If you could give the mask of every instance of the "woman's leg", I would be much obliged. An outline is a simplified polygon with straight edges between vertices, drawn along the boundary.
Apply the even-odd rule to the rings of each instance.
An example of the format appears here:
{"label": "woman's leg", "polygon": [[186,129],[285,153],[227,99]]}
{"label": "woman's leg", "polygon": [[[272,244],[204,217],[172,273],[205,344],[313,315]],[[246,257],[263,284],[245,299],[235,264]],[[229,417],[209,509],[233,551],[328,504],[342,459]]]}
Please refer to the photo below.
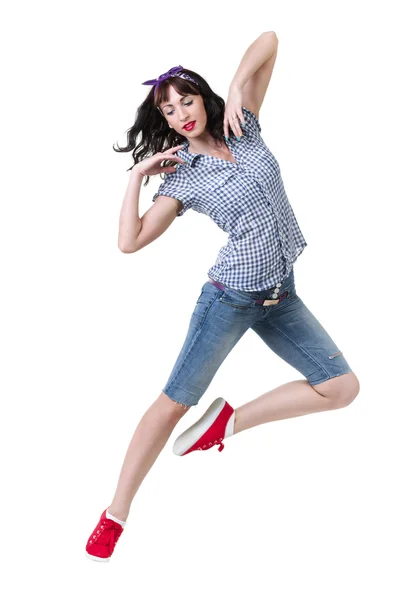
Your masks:
{"label": "woman's leg", "polygon": [[218,302],[224,293],[207,282],[203,286],[191,317],[188,330],[183,345],[166,384],[160,396],[146,412],[139,423],[130,443],[122,468],[114,498],[107,510],[115,517],[125,521],[129,513],[131,502],[141,483],[165,445],[172,431],[182,416],[187,412],[189,407],[196,405],[208,387],[219,367],[242,336],[257,319],[259,311],[253,316],[247,311],[233,309],[232,315],[227,303]]}
{"label": "woman's leg", "polygon": [[172,400],[162,392],[155,402],[150,406],[141,419],[135,431],[127,451],[122,467],[116,491],[112,502],[108,509],[111,514],[117,518],[125,521],[128,517],[132,500],[145,477],[168,440],[171,433],[182,416],[188,412],[189,407]]}
{"label": "woman's leg", "polygon": [[234,428],[234,434],[258,425],[269,422],[338,408],[346,406],[355,398],[359,390],[359,383],[354,373],[350,372],[317,385],[313,386],[306,380],[296,380],[282,385],[235,409],[236,414]]}
{"label": "woman's leg", "polygon": [[293,381],[282,385],[264,394],[252,401],[236,409],[235,433],[263,423],[334,409],[346,406],[357,396],[360,388],[359,382],[339,348],[322,325],[306,306],[297,294],[294,282],[288,287],[289,296],[280,303],[266,310],[266,314],[251,327],[271,350],[303,375],[306,379]]}

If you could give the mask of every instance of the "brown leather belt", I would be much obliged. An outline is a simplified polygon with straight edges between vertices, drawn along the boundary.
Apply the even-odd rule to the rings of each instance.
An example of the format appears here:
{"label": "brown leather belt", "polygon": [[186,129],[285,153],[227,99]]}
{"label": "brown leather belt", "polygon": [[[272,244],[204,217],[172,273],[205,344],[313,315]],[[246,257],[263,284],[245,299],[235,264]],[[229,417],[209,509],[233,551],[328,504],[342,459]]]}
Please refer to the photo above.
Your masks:
{"label": "brown leather belt", "polygon": [[[276,305],[276,304],[280,302],[286,298],[289,292],[285,291],[276,299],[250,298],[254,300],[256,304],[260,304],[264,306]],[[219,282],[209,279],[209,282],[213,284],[216,287],[222,290],[230,289],[225,286]],[[274,288],[271,288],[270,292],[274,292]]]}

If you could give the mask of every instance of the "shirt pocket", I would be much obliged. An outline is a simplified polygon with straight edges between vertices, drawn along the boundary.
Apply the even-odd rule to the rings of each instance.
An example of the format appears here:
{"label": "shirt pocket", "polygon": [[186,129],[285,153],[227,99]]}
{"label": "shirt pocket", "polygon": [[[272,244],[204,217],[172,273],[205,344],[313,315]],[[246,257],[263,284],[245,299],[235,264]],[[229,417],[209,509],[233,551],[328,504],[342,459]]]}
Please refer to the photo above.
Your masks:
{"label": "shirt pocket", "polygon": [[204,195],[210,206],[210,209],[215,211],[227,221],[228,214],[231,218],[238,214],[243,206],[248,190],[246,185],[243,179],[239,177],[237,173],[231,172],[229,173],[223,173],[214,176],[212,180],[208,181],[205,185],[204,190]]}
{"label": "shirt pocket", "polygon": [[252,150],[246,161],[246,169],[259,185],[264,192],[270,190],[272,186],[281,175],[280,167],[278,162],[274,156],[263,143],[253,144]]}
{"label": "shirt pocket", "polygon": [[243,207],[246,190],[243,186],[243,183],[238,181],[235,173],[231,172],[214,173],[203,177],[197,186],[197,196],[195,210],[209,216],[224,232],[229,233],[231,229],[232,223],[240,214]]}

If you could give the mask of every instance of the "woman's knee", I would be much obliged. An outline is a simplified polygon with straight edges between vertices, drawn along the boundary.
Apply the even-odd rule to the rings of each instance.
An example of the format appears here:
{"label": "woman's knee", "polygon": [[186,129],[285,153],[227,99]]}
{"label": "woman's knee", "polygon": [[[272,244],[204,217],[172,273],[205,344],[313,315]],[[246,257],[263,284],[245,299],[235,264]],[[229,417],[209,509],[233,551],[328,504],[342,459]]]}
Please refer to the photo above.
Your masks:
{"label": "woman's knee", "polygon": [[188,412],[190,406],[177,401],[171,398],[162,391],[160,395],[156,401],[165,408],[166,412],[170,413],[170,414],[178,419]]}
{"label": "woman's knee", "polygon": [[313,387],[318,393],[329,399],[332,408],[340,408],[345,407],[352,403],[357,396],[360,390],[360,384],[356,375],[352,371],[337,377],[334,377],[324,382]]}

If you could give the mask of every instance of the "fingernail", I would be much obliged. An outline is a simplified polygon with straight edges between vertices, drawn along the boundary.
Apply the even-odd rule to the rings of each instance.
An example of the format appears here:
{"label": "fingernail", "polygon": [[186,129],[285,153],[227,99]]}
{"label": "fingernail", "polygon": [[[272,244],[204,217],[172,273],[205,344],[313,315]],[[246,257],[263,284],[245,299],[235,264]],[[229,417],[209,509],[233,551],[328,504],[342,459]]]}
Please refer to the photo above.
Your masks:
{"label": "fingernail", "polygon": [[246,126],[244,121],[243,123],[242,121],[241,126],[245,128]]}
{"label": "fingernail", "polygon": [[236,135],[236,138],[239,142],[241,139],[241,137],[237,136]]}
{"label": "fingernail", "polygon": [[227,135],[224,136],[226,141],[230,140],[229,139],[229,136],[225,136]]}

